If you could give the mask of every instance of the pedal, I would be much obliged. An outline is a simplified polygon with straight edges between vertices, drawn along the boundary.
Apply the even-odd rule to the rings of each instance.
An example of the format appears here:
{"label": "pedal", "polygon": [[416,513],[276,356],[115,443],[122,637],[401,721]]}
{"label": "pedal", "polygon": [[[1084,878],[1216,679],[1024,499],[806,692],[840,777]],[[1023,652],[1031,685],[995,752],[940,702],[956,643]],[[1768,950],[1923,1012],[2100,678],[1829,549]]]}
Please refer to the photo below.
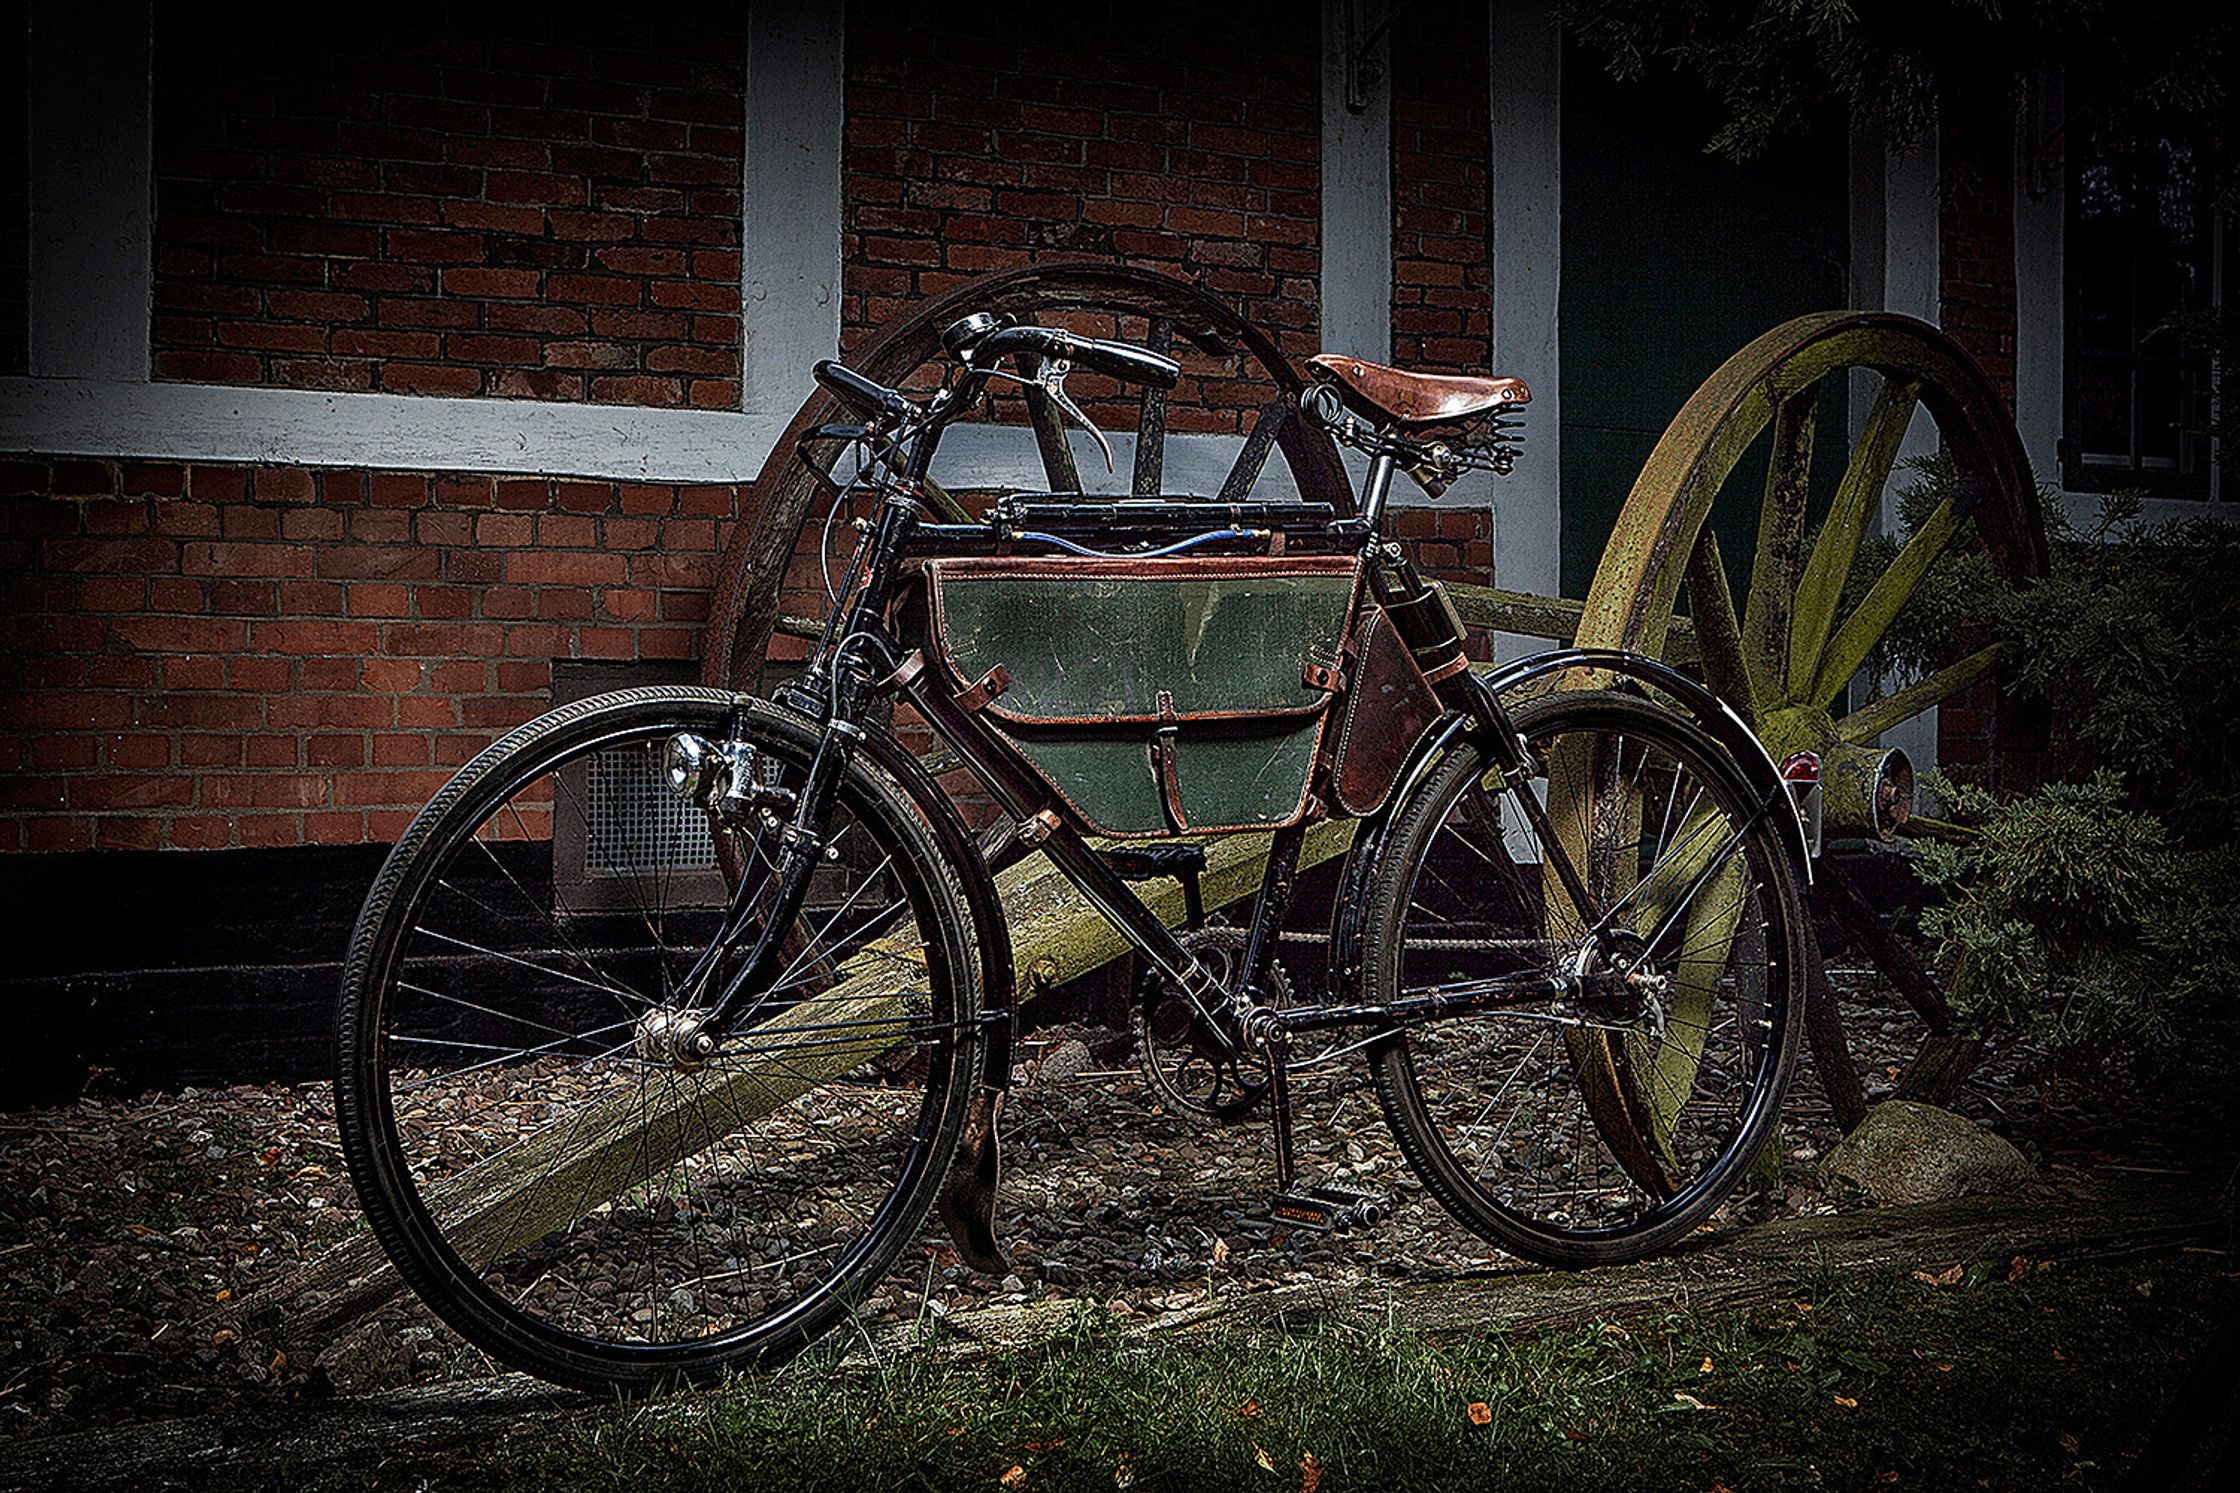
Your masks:
{"label": "pedal", "polygon": [[1333,1232],[1379,1224],[1392,1214],[1388,1195],[1325,1184],[1297,1188],[1277,1194],[1270,1204],[1270,1221],[1319,1232]]}

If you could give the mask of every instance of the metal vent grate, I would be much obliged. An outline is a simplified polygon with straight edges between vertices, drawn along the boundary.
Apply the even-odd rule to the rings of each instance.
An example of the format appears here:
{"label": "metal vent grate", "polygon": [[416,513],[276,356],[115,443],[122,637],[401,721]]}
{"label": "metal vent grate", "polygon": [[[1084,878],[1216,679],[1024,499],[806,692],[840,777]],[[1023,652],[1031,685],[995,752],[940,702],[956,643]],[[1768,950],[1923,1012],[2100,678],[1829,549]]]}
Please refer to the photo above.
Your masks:
{"label": "metal vent grate", "polygon": [[592,872],[642,874],[709,870],[716,865],[716,852],[707,814],[687,804],[666,788],[659,742],[640,746],[608,749],[591,758],[586,797],[585,867]]}

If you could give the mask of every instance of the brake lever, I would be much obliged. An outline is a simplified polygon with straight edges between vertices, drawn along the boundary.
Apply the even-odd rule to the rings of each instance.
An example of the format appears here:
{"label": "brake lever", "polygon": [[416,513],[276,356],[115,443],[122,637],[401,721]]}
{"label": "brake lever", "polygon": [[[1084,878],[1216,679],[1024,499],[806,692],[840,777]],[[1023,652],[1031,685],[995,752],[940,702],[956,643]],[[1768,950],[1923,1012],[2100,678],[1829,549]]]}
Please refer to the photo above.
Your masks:
{"label": "brake lever", "polygon": [[1070,362],[1062,359],[1043,359],[1035,375],[1035,383],[1060,410],[1087,431],[1096,442],[1106,463],[1108,474],[1115,470],[1113,451],[1104,435],[1068,395],[1063,386],[1064,378],[1071,368]]}

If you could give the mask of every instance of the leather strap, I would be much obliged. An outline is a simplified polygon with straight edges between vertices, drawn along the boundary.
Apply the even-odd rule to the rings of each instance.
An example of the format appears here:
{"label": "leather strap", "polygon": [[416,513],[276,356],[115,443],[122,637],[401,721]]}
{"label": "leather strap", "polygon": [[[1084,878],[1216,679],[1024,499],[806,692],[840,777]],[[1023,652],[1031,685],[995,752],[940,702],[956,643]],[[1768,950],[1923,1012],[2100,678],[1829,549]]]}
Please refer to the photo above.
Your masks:
{"label": "leather strap", "polygon": [[1436,684],[1463,671],[1469,667],[1470,659],[1458,648],[1446,661],[1424,671],[1425,683]]}
{"label": "leather strap", "polygon": [[916,683],[927,667],[927,658],[922,649],[912,649],[891,674],[877,683],[873,688],[875,693],[908,690]]}
{"label": "leather strap", "polygon": [[1179,731],[1174,700],[1171,691],[1160,689],[1156,697],[1161,724],[1155,732],[1151,746],[1152,766],[1170,828],[1177,833],[1187,833],[1188,825],[1180,795],[1178,755]]}
{"label": "leather strap", "polygon": [[1009,687],[1012,677],[1006,666],[998,662],[977,683],[953,696],[953,703],[961,710],[969,714],[980,711],[1005,692]]}

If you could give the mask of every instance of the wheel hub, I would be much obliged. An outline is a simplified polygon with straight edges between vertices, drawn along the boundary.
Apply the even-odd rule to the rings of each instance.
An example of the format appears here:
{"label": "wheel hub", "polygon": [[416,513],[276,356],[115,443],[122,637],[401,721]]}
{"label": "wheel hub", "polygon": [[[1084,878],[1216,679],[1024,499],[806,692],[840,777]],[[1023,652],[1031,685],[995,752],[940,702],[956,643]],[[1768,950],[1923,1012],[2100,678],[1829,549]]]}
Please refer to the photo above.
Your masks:
{"label": "wheel hub", "polygon": [[691,1071],[705,1067],[715,1048],[715,1039],[704,1029],[709,1011],[699,1008],[657,1007],[646,1012],[636,1021],[634,1045],[639,1056],[649,1063]]}
{"label": "wheel hub", "polygon": [[1646,1018],[1653,1033],[1663,1035],[1670,994],[1670,976],[1657,972],[1649,963],[1647,942],[1636,932],[1622,929],[1612,935],[1607,948],[1588,939],[1572,957],[1570,975],[1576,984],[1581,1011],[1599,1021],[1629,1024]]}

